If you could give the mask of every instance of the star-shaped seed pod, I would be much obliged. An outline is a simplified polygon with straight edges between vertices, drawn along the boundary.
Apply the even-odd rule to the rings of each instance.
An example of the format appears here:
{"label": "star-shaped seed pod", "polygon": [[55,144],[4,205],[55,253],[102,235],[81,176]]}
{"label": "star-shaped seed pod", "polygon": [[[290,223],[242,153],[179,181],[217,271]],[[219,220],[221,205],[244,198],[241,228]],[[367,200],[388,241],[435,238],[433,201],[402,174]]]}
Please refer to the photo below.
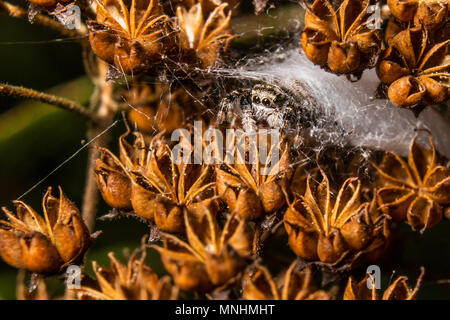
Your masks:
{"label": "star-shaped seed pod", "polygon": [[[174,233],[184,233],[184,208],[188,208],[190,212],[196,212],[206,207],[214,212],[218,207],[218,201],[214,198],[215,192],[215,184],[213,180],[213,171],[210,166],[192,163],[177,162],[177,155],[172,153],[167,143],[160,134],[152,138],[149,145],[141,132],[132,132],[135,137],[133,144],[127,143],[127,137],[132,133],[128,127],[128,131],[119,138],[120,159],[107,149],[99,148],[103,156],[97,161],[96,172],[98,185],[104,199],[108,204],[121,211],[133,211],[138,216],[156,224],[158,228],[164,231]],[[192,151],[193,146],[189,144],[185,146]]]}
{"label": "star-shaped seed pod", "polygon": [[[424,269],[422,266],[421,271],[414,288],[410,288],[407,282],[408,278],[405,276],[399,276],[384,292],[381,298],[381,300],[415,300],[424,275]],[[345,290],[343,300],[380,300],[376,287],[373,280],[371,288],[370,290],[368,284],[372,280],[370,275],[366,274],[365,278],[359,282],[356,282],[351,276],[349,279]]]}
{"label": "star-shaped seed pod", "polygon": [[384,247],[389,237],[389,231],[385,217],[377,210],[375,201],[361,203],[361,184],[357,178],[349,178],[343,184],[337,194],[331,190],[326,174],[321,169],[322,181],[315,183],[308,177],[305,195],[297,195],[294,201],[287,210],[284,216],[284,224],[289,237],[289,244],[294,253],[307,261],[325,263],[334,266],[348,260],[350,266],[364,254],[368,259]]}
{"label": "star-shaped seed pod", "polygon": [[[177,160],[178,155],[172,152],[167,143],[157,136],[152,139],[150,145],[146,145],[144,136],[138,132],[134,132],[136,137],[133,147],[125,141],[126,135],[121,136],[121,145],[129,152],[124,152],[124,157],[122,161],[127,169],[132,182],[131,193],[131,201],[134,211],[138,216],[154,222],[158,228],[164,231],[174,233],[181,233],[185,232],[183,215],[185,207],[190,212],[202,211],[204,207],[215,212],[217,208],[217,201],[214,197],[215,191],[215,184],[212,180],[213,176],[212,168],[208,165],[201,164],[189,163]],[[194,146],[189,145],[190,149]]]}
{"label": "star-shaped seed pod", "polygon": [[118,71],[127,74],[134,74],[148,69],[161,61],[161,56],[171,48],[173,40],[169,17],[164,14],[161,6],[158,0],[97,0],[97,20],[88,22],[90,33],[89,37],[92,48],[95,54],[101,59],[115,66]]}
{"label": "star-shaped seed pod", "polygon": [[251,161],[249,153],[243,154],[238,150],[236,150],[234,164],[227,163],[216,169],[217,190],[219,195],[228,205],[230,212],[235,213],[245,219],[251,220],[255,220],[280,209],[286,204],[287,192],[287,185],[292,175],[293,171],[291,164],[290,149],[288,143],[282,143],[281,146],[272,146],[268,153],[267,160],[272,159],[273,152],[279,152],[278,162],[262,164],[260,162],[260,151],[257,145],[250,142],[248,146],[254,150],[254,161]]}
{"label": "star-shaped seed pod", "polygon": [[422,25],[429,30],[435,30],[443,26],[448,21],[448,9],[449,11],[448,1],[444,0],[388,0],[387,3],[393,16],[401,22],[413,22],[415,26]]}
{"label": "star-shaped seed pod", "polygon": [[245,260],[251,255],[251,238],[244,220],[235,215],[230,215],[221,230],[212,212],[205,207],[203,213],[195,214],[184,214],[188,243],[170,234],[162,233],[164,247],[152,246],[161,253],[161,258],[166,269],[172,276],[175,282],[182,290],[203,292],[207,292],[216,287],[235,281],[245,266]]}
{"label": "star-shaped seed pod", "polygon": [[388,97],[393,104],[399,107],[409,108],[420,111],[424,106],[443,102],[450,97],[450,56],[448,52],[449,40],[434,44],[430,44],[427,31],[421,26],[413,28],[409,28],[400,32],[390,40],[390,45],[387,50],[383,54],[377,67],[377,73],[382,83],[389,85],[388,92]]}
{"label": "star-shaped seed pod", "polygon": [[82,259],[90,244],[91,240],[90,234],[76,206],[67,199],[59,187],[60,199],[54,197],[51,193],[52,189],[50,187],[43,198],[43,207],[44,217],[38,214],[28,205],[21,201],[15,201],[16,209],[16,215],[5,208],[2,208],[9,221],[0,220],[0,254],[4,261],[14,267],[45,275],[57,274],[70,264],[76,264]]}
{"label": "star-shaped seed pod", "polygon": [[315,0],[312,6],[307,8],[305,19],[305,27],[302,33],[301,42],[304,51],[309,60],[316,64],[329,70],[334,73],[352,75],[359,77],[365,69],[375,66],[375,59],[380,50],[381,40],[381,35],[380,30],[368,27],[369,19],[368,9],[370,4],[370,0],[345,0],[336,11],[328,0]]}
{"label": "star-shaped seed pod", "polygon": [[188,10],[181,6],[177,8],[176,14],[180,31],[179,35],[180,45],[185,51],[185,59],[194,63],[198,63],[202,68],[214,67],[219,60],[221,55],[226,51],[233,37],[230,23],[231,17],[231,10],[227,14],[225,10],[229,4],[224,3],[216,7],[205,20],[202,8],[202,6],[199,2]]}
{"label": "star-shaped seed pod", "polygon": [[417,143],[417,136],[411,141],[410,150],[407,163],[400,156],[392,152],[387,152],[380,166],[373,165],[379,173],[380,183],[383,187],[378,190],[378,199],[380,208],[392,217],[396,221],[400,221],[407,220],[413,229],[420,229],[422,232],[438,223],[442,219],[443,213],[443,206],[450,204],[450,169],[438,164],[436,152],[431,136],[429,139],[430,146],[428,149],[423,147]]}
{"label": "star-shaped seed pod", "polygon": [[242,298],[245,300],[330,300],[331,296],[324,290],[317,290],[313,283],[311,268],[307,268],[301,271],[298,270],[298,262],[294,261],[287,270],[280,282],[280,285],[275,281],[267,268],[258,264],[253,272],[246,275],[243,280],[243,294]]}
{"label": "star-shaped seed pod", "polygon": [[116,259],[115,255],[111,251],[108,255],[111,265],[110,269],[99,266],[97,262],[93,261],[93,269],[97,279],[98,288],[87,286],[82,286],[75,290],[79,300],[176,300],[178,297],[178,288],[171,285],[169,276],[165,276],[161,278],[149,267],[145,263],[145,250],[143,250],[138,257],[139,252],[135,252],[128,261],[126,266]]}

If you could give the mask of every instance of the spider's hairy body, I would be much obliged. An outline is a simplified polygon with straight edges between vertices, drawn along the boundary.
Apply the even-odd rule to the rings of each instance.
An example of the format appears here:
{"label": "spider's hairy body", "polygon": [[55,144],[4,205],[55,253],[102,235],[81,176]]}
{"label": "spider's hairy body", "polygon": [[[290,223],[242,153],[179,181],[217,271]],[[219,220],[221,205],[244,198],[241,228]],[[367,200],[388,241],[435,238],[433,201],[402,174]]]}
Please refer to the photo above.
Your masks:
{"label": "spider's hairy body", "polygon": [[309,126],[311,118],[310,111],[305,109],[300,102],[294,99],[294,95],[289,93],[278,86],[266,83],[252,85],[251,89],[242,89],[233,91],[221,101],[218,117],[220,123],[228,123],[233,127],[240,124],[246,132],[256,131],[259,127],[274,129],[278,129],[286,133],[292,132],[298,133],[300,129]]}

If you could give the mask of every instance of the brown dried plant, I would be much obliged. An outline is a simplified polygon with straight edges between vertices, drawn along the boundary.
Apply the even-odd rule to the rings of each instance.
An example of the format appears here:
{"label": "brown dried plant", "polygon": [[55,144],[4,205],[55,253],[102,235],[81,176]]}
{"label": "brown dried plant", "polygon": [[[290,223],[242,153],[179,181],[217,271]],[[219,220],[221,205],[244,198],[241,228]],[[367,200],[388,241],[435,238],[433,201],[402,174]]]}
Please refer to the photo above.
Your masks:
{"label": "brown dried plant", "polygon": [[118,261],[112,252],[108,254],[111,264],[111,269],[101,267],[94,260],[93,267],[99,288],[97,289],[90,286],[82,286],[78,289],[75,289],[78,299],[83,300],[176,300],[178,297],[178,289],[170,284],[170,277],[166,276],[159,278],[155,272],[145,264],[145,250],[143,247],[140,252],[136,252],[129,258],[127,266]]}
{"label": "brown dried plant", "polygon": [[442,219],[443,213],[443,206],[450,204],[450,169],[443,166],[439,165],[435,148],[430,136],[429,141],[430,147],[427,149],[417,143],[417,136],[411,141],[410,150],[407,162],[402,159],[399,155],[391,152],[387,152],[380,166],[374,165],[379,174],[381,187],[378,191],[378,198],[381,209],[387,213],[396,221],[400,221],[407,220],[413,229],[420,229],[422,232],[438,223]]}
{"label": "brown dried plant", "polygon": [[389,86],[388,91],[388,96],[392,103],[397,106],[419,110],[424,106],[439,103],[447,100],[450,96],[449,82],[450,80],[450,56],[448,52],[450,40],[437,43],[430,43],[429,35],[428,31],[421,26],[410,28],[400,32],[391,39],[389,48],[385,51],[381,57],[377,67],[377,72],[381,82]]}
{"label": "brown dried plant", "polygon": [[224,3],[216,7],[208,16],[204,16],[201,2],[187,10],[183,7],[178,7],[176,13],[180,30],[180,36],[179,34],[181,48],[185,50],[186,57],[194,63],[198,63],[203,68],[213,67],[217,63],[221,53],[227,49],[230,42],[233,38],[230,22],[231,18],[231,12],[225,13],[228,4]]}
{"label": "brown dried plant", "polygon": [[272,159],[272,155],[278,147],[279,155],[278,163],[269,163],[261,164],[260,153],[255,143],[249,142],[246,146],[253,149],[254,161],[250,161],[250,149],[247,150],[245,155],[240,150],[236,150],[234,157],[234,164],[226,164],[216,169],[216,177],[218,194],[227,204],[231,212],[236,214],[246,219],[253,220],[257,219],[265,215],[276,211],[285,205],[287,196],[287,186],[290,178],[293,172],[291,160],[290,151],[288,144],[277,146],[272,146],[267,155],[267,162]]}
{"label": "brown dried plant", "polygon": [[357,178],[349,178],[343,184],[337,194],[330,189],[329,179],[321,169],[322,181],[315,183],[308,177],[305,195],[296,195],[296,198],[286,211],[284,218],[285,227],[289,237],[289,244],[294,253],[305,260],[321,262],[335,265],[342,262],[344,258],[352,262],[363,253],[371,255],[382,249],[389,236],[389,230],[384,216],[375,209],[375,202],[370,203],[361,201],[361,184]]}
{"label": "brown dried plant", "polygon": [[170,49],[169,47],[172,40],[169,17],[164,14],[161,6],[158,0],[97,0],[97,20],[89,22],[90,33],[89,37],[92,48],[96,55],[103,60],[111,64],[114,64],[118,71],[128,74],[138,73],[151,67],[155,63],[161,60],[161,56]]}
{"label": "brown dried plant", "polygon": [[217,220],[212,212],[205,207],[203,211],[197,215],[191,214],[184,214],[188,243],[174,236],[166,233],[162,234],[164,247],[152,246],[159,251],[165,267],[172,276],[175,282],[181,289],[189,291],[207,292],[216,287],[235,281],[246,265],[245,260],[251,255],[251,238],[244,220],[235,215],[230,215],[222,229],[218,224]]}
{"label": "brown dried plant", "polygon": [[[399,276],[384,292],[381,298],[381,300],[415,300],[424,275],[424,268],[421,268],[421,272],[417,280],[415,288],[410,288],[407,282],[408,278],[405,276]],[[344,300],[380,300],[380,298],[374,282],[372,284],[372,289],[369,289],[368,282],[370,279],[370,275],[366,274],[365,278],[359,282],[356,282],[351,276],[349,279],[344,294]]]}
{"label": "brown dried plant", "polygon": [[294,261],[285,272],[280,286],[272,277],[269,271],[266,267],[259,265],[256,266],[254,271],[246,275],[243,281],[243,299],[248,300],[330,300],[331,296],[324,290],[317,290],[312,281],[312,271],[309,267],[301,271],[298,270],[298,261]]}
{"label": "brown dried plant", "polygon": [[302,33],[301,43],[304,51],[309,60],[318,65],[338,74],[352,74],[359,77],[365,69],[375,66],[375,59],[380,50],[381,38],[380,30],[368,28],[369,15],[368,10],[370,0],[344,0],[336,11],[328,0],[316,0],[311,7],[307,7],[305,19],[305,27]]}
{"label": "brown dried plant", "polygon": [[3,207],[3,209],[9,221],[0,220],[0,254],[4,261],[14,267],[28,270],[32,272],[43,274],[53,274],[61,272],[66,266],[80,262],[89,246],[91,241],[90,234],[77,207],[67,199],[59,187],[60,198],[55,198],[51,193],[52,189],[50,187],[43,198],[43,207],[44,217],[36,213],[32,208],[22,201],[16,201],[16,214]]}

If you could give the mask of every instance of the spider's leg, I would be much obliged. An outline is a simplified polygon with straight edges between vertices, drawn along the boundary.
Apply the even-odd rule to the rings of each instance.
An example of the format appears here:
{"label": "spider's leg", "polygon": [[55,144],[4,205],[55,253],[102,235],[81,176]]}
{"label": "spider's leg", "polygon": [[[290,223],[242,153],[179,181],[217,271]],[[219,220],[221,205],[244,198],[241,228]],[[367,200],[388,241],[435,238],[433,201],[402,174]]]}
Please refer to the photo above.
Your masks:
{"label": "spider's leg", "polygon": [[219,124],[227,124],[225,123],[233,124],[236,120],[237,115],[241,114],[241,102],[242,92],[235,90],[228,95],[224,98],[222,100],[219,107],[218,116],[217,116]]}
{"label": "spider's leg", "polygon": [[256,120],[254,118],[253,113],[251,107],[248,107],[244,109],[242,113],[242,126],[245,132],[249,133],[254,132],[256,132],[257,128]]}

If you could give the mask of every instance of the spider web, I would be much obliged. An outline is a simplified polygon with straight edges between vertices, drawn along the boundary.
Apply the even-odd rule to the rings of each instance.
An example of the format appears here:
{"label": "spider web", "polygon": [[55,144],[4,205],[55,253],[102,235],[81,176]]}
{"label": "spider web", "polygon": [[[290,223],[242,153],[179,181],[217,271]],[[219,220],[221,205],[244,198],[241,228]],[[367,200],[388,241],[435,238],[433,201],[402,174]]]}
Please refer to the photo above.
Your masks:
{"label": "spider web", "polygon": [[[250,88],[257,83],[264,83],[277,86],[293,94],[294,99],[311,98],[311,103],[301,104],[320,117],[310,129],[310,134],[318,138],[323,145],[349,146],[391,151],[407,156],[411,140],[420,128],[427,130],[432,134],[436,148],[443,155],[450,158],[450,125],[439,110],[439,106],[428,107],[416,118],[412,111],[394,107],[387,99],[375,99],[375,93],[380,82],[374,69],[366,70],[360,80],[356,82],[348,81],[345,76],[338,76],[327,72],[310,62],[301,51],[298,39],[303,22],[303,15],[299,14],[297,19],[291,18],[285,22],[286,27],[278,28],[278,32],[267,35],[266,31],[275,27],[262,24],[251,30],[247,30],[238,35],[256,34],[257,39],[254,52],[239,57],[237,61],[218,68],[203,70],[197,68],[189,69],[176,61],[170,62],[183,68],[184,76],[177,75],[170,67],[166,68],[164,80],[172,86],[182,87],[197,101],[202,104],[189,89],[184,86],[186,80],[193,83],[199,90],[203,89],[205,79],[213,80],[208,93],[217,104],[231,91],[229,83],[233,79],[232,88]],[[277,10],[268,10],[265,15],[274,21],[281,16]],[[216,114],[217,108],[205,105],[205,113]],[[424,136],[420,141],[425,142]]]}
{"label": "spider web", "polygon": [[[254,48],[247,48],[249,54],[242,54],[242,49],[236,53],[231,49],[230,56],[235,55],[233,63],[223,63],[221,67],[204,70],[187,66],[181,63],[181,52],[179,61],[168,57],[163,64],[163,71],[152,80],[138,81],[142,84],[166,83],[170,94],[174,87],[184,89],[188,95],[204,107],[203,113],[214,117],[221,100],[234,88],[250,88],[257,83],[264,83],[280,87],[285,91],[291,93],[293,98],[304,107],[310,108],[311,112],[318,115],[317,121],[311,125],[309,134],[321,142],[318,151],[328,146],[352,146],[356,148],[386,150],[393,151],[402,155],[407,155],[410,142],[416,133],[416,129],[428,129],[433,136],[437,151],[450,158],[450,125],[437,107],[427,107],[417,119],[411,111],[394,107],[385,99],[375,99],[374,95],[379,82],[374,69],[365,71],[362,78],[356,82],[350,82],[343,76],[336,76],[321,69],[308,60],[301,51],[299,43],[299,33],[303,24],[300,6],[296,4],[297,17],[291,17],[283,23],[285,27],[274,26],[276,20],[283,16],[276,10],[269,9],[265,15],[265,19],[271,19],[270,23],[256,23],[247,28],[245,18],[233,18],[232,25],[236,21],[241,24],[237,35],[241,37],[252,35],[256,38]],[[118,69],[119,76],[114,82],[130,91],[130,83],[137,75],[126,76],[122,71]],[[149,119],[149,116],[133,106],[123,94],[119,100]],[[199,99],[194,91],[203,91],[206,83],[208,88],[207,94],[203,99]],[[77,39],[55,39],[45,42],[69,42]],[[204,102],[208,99],[215,102],[215,106]],[[298,99],[311,99],[311,103],[305,103]],[[169,95],[169,116],[172,101]],[[174,70],[172,66],[177,66],[178,70]],[[29,45],[38,44],[30,41]],[[152,117],[157,118],[158,113]]]}

